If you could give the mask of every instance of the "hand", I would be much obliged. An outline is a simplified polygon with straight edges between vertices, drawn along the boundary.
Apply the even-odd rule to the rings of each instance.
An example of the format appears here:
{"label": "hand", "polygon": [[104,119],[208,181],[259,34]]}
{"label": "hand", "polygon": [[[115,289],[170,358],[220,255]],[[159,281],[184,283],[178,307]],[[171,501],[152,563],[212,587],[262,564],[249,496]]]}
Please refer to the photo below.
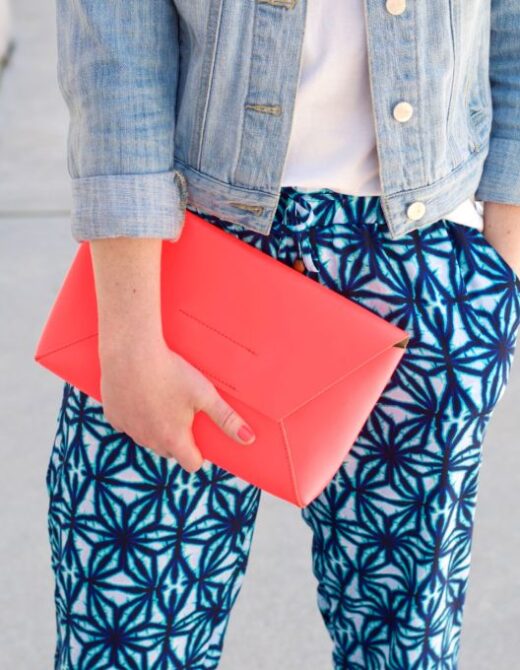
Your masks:
{"label": "hand", "polygon": [[196,368],[169,348],[161,337],[144,339],[134,336],[132,340],[116,342],[113,335],[108,347],[100,346],[101,376],[101,392],[105,417],[114,428],[131,436],[134,441],[164,457],[174,457],[189,473],[198,470],[204,462],[202,455],[194,441],[191,427],[195,413],[199,410],[205,411],[214,422],[230,437],[243,444],[248,444],[254,440],[254,435],[246,441],[240,438],[239,431],[245,423],[233,408],[221,397],[213,383]]}
{"label": "hand", "polygon": [[520,206],[491,202],[484,202],[484,234],[486,239],[504,259],[507,264],[512,268],[516,275],[520,277]]}

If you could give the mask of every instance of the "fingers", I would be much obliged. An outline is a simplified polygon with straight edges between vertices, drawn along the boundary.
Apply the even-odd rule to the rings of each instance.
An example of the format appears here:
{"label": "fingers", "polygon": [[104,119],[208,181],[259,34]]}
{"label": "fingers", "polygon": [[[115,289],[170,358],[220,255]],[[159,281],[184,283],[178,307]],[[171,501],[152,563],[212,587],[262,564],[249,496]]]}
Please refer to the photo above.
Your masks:
{"label": "fingers", "polygon": [[204,459],[193,438],[192,430],[188,429],[185,433],[173,440],[168,441],[163,445],[167,451],[169,456],[175,458],[183,468],[189,472],[195,472],[202,466]]}
{"label": "fingers", "polygon": [[176,460],[187,472],[196,472],[204,463],[204,459],[194,440],[192,429],[194,413],[200,410],[204,411],[225,434],[241,444],[251,444],[255,438],[253,431],[235,409],[228,403],[224,399],[213,384],[208,382],[203,386],[204,390],[197,393],[198,402],[193,402],[193,394],[191,400],[191,410],[186,409],[186,413],[181,412],[182,419],[175,425],[170,425],[169,421],[165,425],[159,426],[157,421],[150,421],[138,427],[135,420],[133,428],[129,425],[125,427],[105,410],[105,417],[112,425],[114,429],[129,434],[137,444],[149,449],[162,457]]}
{"label": "fingers", "polygon": [[150,440],[145,444],[149,449],[166,458],[176,460],[183,468],[189,472],[195,472],[202,466],[204,459],[200,451],[195,443],[191,429],[188,426],[186,429],[174,434],[173,431],[163,434],[154,440]]}
{"label": "fingers", "polygon": [[230,437],[242,444],[249,444],[254,441],[255,436],[251,428],[232,406],[223,399],[214,386],[213,389],[207,393],[200,408]]}
{"label": "fingers", "polygon": [[112,423],[112,427],[119,432],[125,432],[137,444],[152,451],[163,458],[174,459],[188,472],[194,472],[198,470],[204,462],[203,456],[195,443],[193,436],[192,431],[189,427],[183,432],[174,434],[173,431],[160,431],[159,435],[150,436],[138,435],[131,435],[126,431]]}

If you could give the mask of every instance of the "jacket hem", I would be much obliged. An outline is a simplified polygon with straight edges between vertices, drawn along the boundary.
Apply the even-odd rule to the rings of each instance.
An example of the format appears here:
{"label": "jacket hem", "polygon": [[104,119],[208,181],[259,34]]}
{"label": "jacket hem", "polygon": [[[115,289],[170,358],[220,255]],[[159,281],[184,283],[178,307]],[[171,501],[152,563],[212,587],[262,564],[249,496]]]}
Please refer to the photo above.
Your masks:
{"label": "jacket hem", "polygon": [[[390,231],[392,239],[398,239],[410,232],[424,227],[441,219],[463,202],[469,197],[474,197],[482,174],[483,167],[489,148],[489,142],[481,146],[478,151],[472,153],[469,158],[436,182],[427,186],[395,193],[391,195],[381,195],[381,206]],[[417,201],[423,202],[426,208],[426,214],[419,220],[412,220],[407,215],[408,206]]]}
{"label": "jacket hem", "polygon": [[[485,144],[476,152],[472,153],[468,159],[438,181],[428,186],[380,196],[382,209],[392,238],[397,239],[412,231],[426,226],[439,220],[470,196],[474,195],[482,174],[483,164],[490,144]],[[187,202],[196,208],[213,215],[227,222],[239,224],[250,230],[266,235],[270,232],[274,216],[280,195],[229,184],[202,173],[188,166],[177,159],[174,164],[185,174],[188,186]],[[409,204],[418,200],[426,204],[426,215],[419,220],[410,220],[406,214]]]}

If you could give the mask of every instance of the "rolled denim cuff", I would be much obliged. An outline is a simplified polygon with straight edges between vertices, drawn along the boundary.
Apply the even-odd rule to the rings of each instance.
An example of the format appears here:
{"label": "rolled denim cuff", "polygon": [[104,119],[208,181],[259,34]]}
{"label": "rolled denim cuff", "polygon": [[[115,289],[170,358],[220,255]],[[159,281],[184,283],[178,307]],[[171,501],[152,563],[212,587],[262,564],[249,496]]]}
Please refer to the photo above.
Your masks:
{"label": "rolled denim cuff", "polygon": [[513,139],[496,138],[492,137],[490,141],[490,148],[484,164],[482,176],[475,195],[476,199],[482,201],[489,201],[507,204],[520,205],[520,171],[518,167],[520,163],[520,141]]}
{"label": "rolled denim cuff", "polygon": [[112,237],[146,237],[159,238],[175,241],[180,237],[184,221],[187,195],[186,179],[178,169],[166,172],[140,174],[106,175],[72,178],[72,197],[71,228],[74,239],[79,242],[92,239]]}

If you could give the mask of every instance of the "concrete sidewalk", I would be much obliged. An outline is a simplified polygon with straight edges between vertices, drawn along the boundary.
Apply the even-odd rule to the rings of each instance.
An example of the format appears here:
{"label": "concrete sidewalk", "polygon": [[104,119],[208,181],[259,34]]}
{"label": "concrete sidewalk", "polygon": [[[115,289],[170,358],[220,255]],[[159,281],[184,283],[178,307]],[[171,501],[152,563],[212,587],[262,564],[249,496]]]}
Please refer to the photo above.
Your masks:
{"label": "concrete sidewalk", "polygon": [[[68,116],[56,82],[55,29],[54,4],[16,0],[14,15],[17,45],[10,68],[6,72],[0,87],[0,297],[2,324],[0,331],[0,412],[2,463],[0,482],[2,538],[2,567],[0,579],[0,667],[20,670],[51,669],[55,634],[51,569],[46,523],[47,501],[44,479],[62,390],[62,382],[32,361],[39,332],[77,246],[70,233],[68,215],[70,200],[65,148]],[[331,645],[316,606],[316,586],[311,567],[311,535],[296,509],[264,494],[259,514],[247,574],[229,623],[221,670],[297,670],[325,670],[330,668]],[[520,577],[515,565],[520,555],[520,530],[516,512],[520,507],[520,365],[518,356],[513,377],[488,433],[481,476],[470,589],[466,609],[460,670],[511,670],[519,666],[520,640],[517,630],[520,617]]]}

